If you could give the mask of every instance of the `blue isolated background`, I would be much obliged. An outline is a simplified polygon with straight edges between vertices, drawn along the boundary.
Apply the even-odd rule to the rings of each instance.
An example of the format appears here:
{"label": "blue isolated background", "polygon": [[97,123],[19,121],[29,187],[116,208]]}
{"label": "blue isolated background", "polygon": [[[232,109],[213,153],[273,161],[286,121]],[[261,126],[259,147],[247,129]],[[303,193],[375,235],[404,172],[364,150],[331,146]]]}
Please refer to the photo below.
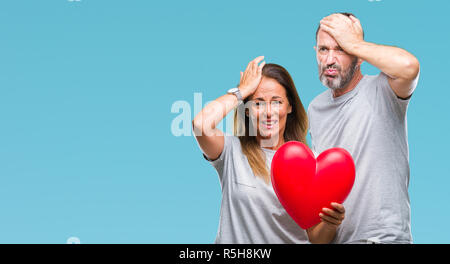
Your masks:
{"label": "blue isolated background", "polygon": [[[266,61],[283,65],[291,72],[305,107],[324,89],[318,80],[314,49],[316,28],[321,18],[334,12],[351,11],[360,18],[368,41],[403,47],[417,56],[421,63],[421,80],[409,106],[408,118],[411,172],[410,191],[412,214],[412,230],[415,243],[450,243],[450,232],[448,228],[450,192],[450,175],[447,156],[449,121],[448,99],[450,95],[448,70],[450,40],[448,15],[449,1],[363,0],[283,1],[197,1],[53,0],[5,0],[0,2],[0,243],[65,243],[69,237],[78,237],[82,243],[213,243],[217,231],[221,196],[218,178],[212,166],[205,162],[193,136],[174,136],[171,130],[172,122],[180,113],[172,113],[171,107],[178,100],[186,101],[193,107],[195,93],[202,93],[203,103],[214,99],[238,83],[240,72],[253,57],[264,54]],[[367,74],[379,73],[373,66],[364,64],[363,71]]]}

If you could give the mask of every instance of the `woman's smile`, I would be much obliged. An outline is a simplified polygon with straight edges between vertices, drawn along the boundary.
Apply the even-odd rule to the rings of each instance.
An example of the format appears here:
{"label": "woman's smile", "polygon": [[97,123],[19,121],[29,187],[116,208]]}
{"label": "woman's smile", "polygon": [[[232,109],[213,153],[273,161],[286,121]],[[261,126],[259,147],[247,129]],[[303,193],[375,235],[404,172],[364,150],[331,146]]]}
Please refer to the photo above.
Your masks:
{"label": "woman's smile", "polygon": [[259,123],[262,125],[262,128],[268,130],[273,128],[278,124],[278,120],[264,120]]}

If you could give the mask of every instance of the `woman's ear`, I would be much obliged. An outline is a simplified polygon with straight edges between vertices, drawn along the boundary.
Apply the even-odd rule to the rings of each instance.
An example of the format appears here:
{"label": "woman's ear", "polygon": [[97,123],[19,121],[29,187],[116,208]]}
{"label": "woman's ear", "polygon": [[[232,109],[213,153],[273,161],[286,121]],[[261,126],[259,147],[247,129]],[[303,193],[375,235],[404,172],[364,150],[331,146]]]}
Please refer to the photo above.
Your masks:
{"label": "woman's ear", "polygon": [[288,114],[292,113],[292,107],[289,103],[288,112],[287,111]]}

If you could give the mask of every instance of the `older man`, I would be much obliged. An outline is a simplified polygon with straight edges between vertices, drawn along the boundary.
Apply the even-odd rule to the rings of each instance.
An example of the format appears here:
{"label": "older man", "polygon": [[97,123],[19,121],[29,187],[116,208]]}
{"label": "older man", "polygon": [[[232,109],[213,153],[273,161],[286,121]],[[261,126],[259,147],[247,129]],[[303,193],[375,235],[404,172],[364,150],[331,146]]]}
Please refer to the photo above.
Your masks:
{"label": "older man", "polygon": [[[316,35],[316,53],[320,80],[328,89],[313,100],[308,109],[312,147],[313,151],[318,154],[327,149],[334,147],[344,148],[352,154],[356,167],[356,177],[353,189],[344,204],[347,210],[347,214],[335,237],[334,243],[412,243],[410,220],[410,205],[408,192],[409,178],[409,154],[407,136],[407,121],[406,114],[409,101],[418,81],[419,71],[419,62],[412,54],[400,48],[366,42],[360,21],[350,13],[340,13],[328,16],[321,20]],[[362,75],[360,65],[364,60],[382,71],[377,76]]]}

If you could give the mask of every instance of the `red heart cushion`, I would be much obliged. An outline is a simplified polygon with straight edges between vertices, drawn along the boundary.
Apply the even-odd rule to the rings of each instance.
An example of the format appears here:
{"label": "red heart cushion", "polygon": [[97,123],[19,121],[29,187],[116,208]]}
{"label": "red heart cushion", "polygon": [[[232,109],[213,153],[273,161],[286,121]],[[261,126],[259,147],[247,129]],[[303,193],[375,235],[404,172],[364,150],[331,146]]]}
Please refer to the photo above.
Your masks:
{"label": "red heart cushion", "polygon": [[331,208],[331,202],[343,203],[352,189],[355,178],[355,167],[354,162],[351,156],[345,149],[339,148],[332,148],[325,151],[315,158],[313,153],[305,144],[295,141],[290,141],[281,146],[274,155],[271,165],[271,171],[272,185],[279,200],[288,213],[301,228],[307,229],[319,223],[320,219],[319,215],[324,207]]}

